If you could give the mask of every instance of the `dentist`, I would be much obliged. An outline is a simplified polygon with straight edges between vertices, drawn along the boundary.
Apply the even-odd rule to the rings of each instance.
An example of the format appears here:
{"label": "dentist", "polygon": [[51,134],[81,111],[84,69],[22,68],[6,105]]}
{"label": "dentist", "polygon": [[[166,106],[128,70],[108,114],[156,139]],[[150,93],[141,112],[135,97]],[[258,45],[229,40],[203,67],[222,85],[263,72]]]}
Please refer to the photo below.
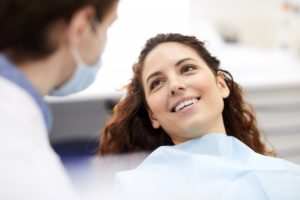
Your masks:
{"label": "dentist", "polygon": [[0,199],[7,199],[11,200],[20,199],[40,200],[51,199],[77,199],[78,197],[71,184],[60,160],[49,144],[48,134],[52,126],[52,118],[50,109],[43,99],[44,95],[63,96],[78,92],[88,87],[93,81],[101,64],[101,56],[106,40],[106,32],[116,18],[118,0],[6,0],[2,0],[0,4],[0,141],[0,157],[1,161],[0,170]]}

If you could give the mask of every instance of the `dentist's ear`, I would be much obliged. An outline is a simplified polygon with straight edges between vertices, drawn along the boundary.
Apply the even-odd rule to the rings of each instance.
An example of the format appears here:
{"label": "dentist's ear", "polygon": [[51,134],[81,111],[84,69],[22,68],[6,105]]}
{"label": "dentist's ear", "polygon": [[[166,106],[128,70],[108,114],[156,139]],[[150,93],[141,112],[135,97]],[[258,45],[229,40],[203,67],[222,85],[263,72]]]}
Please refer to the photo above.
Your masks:
{"label": "dentist's ear", "polygon": [[152,127],[156,129],[160,128],[161,126],[159,122],[152,112],[152,111],[148,109],[148,114],[152,124]]}
{"label": "dentist's ear", "polygon": [[73,15],[72,16],[68,25],[67,31],[68,37],[68,42],[72,45],[76,45],[81,42],[82,39],[84,39],[84,34],[86,30],[89,26],[90,25],[92,20],[95,15],[95,10],[94,8],[90,6],[87,6],[80,9]]}
{"label": "dentist's ear", "polygon": [[229,96],[230,92],[230,91],[226,83],[224,75],[222,71],[218,71],[217,76],[217,84],[220,92],[223,98],[227,98]]}

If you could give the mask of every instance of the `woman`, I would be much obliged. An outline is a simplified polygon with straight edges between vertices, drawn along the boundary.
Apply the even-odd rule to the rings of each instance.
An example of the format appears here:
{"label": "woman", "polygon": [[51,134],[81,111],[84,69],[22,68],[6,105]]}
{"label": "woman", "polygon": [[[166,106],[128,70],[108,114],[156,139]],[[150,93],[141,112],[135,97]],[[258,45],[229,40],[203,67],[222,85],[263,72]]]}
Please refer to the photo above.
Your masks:
{"label": "woman", "polygon": [[61,162],[50,146],[47,135],[52,126],[52,117],[48,106],[42,96],[49,95],[62,96],[72,94],[83,90],[93,82],[101,63],[100,57],[106,41],[106,32],[115,19],[118,0],[50,0],[1,0],[0,7],[0,112],[0,150],[1,164],[0,169],[1,185],[0,199],[28,199],[32,200],[49,199],[77,199],[77,195],[73,190]]}
{"label": "woman", "polygon": [[[158,198],[211,199],[292,199],[300,197],[300,192],[294,188],[300,186],[300,170],[298,166],[282,160],[264,155],[274,155],[273,151],[268,150],[265,143],[261,141],[254,114],[249,105],[243,100],[241,88],[232,78],[230,73],[220,68],[220,62],[206,50],[203,43],[194,37],[177,34],[160,34],[148,40],[139,57],[138,63],[134,65],[134,76],[131,82],[127,87],[128,93],[115,107],[111,118],[106,124],[100,144],[100,151],[101,155],[146,151],[152,152],[142,164],[134,170],[119,173],[118,177],[122,187],[133,197],[141,198],[145,195],[151,199]],[[280,187],[273,184],[274,178],[280,182]]]}
{"label": "woman", "polygon": [[[195,38],[182,36],[178,34],[168,34],[166,35],[159,35],[149,40],[144,48],[141,52],[138,63],[134,67],[134,76],[131,82],[127,87],[127,94],[125,98],[117,104],[112,117],[105,127],[100,146],[100,152],[103,154],[110,154],[141,151],[153,151],[158,147],[164,145],[173,145],[176,143],[164,128],[154,128],[152,125],[152,118],[147,112],[152,110],[147,97],[151,97],[151,91],[143,84],[143,73],[145,73],[145,62],[148,55],[154,49],[161,44],[171,42],[175,42],[190,47],[196,52],[211,71],[214,76],[218,76],[225,88],[226,92],[228,92],[220,104],[224,104],[224,109],[218,111],[222,116],[227,134],[237,138],[246,144],[256,152],[267,155],[273,155],[273,152],[267,150],[265,145],[261,142],[259,132],[256,125],[256,121],[250,106],[244,102],[242,95],[241,87],[233,80],[229,72],[219,68],[220,63],[216,57],[211,56],[209,52],[204,48],[204,44]],[[170,93],[178,94],[170,88]],[[166,97],[159,94],[158,96],[164,99]],[[192,70],[192,65],[186,70]],[[160,78],[157,83],[161,83]]]}

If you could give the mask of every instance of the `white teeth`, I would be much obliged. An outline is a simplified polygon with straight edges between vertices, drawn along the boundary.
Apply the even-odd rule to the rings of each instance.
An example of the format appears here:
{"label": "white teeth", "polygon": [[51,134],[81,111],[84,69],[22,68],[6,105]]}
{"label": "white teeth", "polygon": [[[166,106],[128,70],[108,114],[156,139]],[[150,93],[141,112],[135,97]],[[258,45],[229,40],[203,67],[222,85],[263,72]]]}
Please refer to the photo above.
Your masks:
{"label": "white teeth", "polygon": [[198,102],[198,99],[194,98],[196,99],[190,99],[182,102],[178,104],[175,108],[175,112],[176,112],[182,109],[187,106],[194,104]]}

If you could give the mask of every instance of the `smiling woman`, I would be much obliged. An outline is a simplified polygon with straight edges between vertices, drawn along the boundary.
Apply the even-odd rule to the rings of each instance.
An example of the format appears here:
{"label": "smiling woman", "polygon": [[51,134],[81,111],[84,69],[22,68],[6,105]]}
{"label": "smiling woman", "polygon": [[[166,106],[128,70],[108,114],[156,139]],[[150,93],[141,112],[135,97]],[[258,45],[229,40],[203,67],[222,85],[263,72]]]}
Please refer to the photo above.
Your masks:
{"label": "smiling woman", "polygon": [[[237,138],[259,154],[274,155],[274,151],[268,151],[260,138],[255,118],[250,105],[243,100],[241,88],[232,78],[230,73],[221,69],[219,60],[208,52],[201,41],[194,37],[177,34],[160,34],[148,41],[141,53],[138,62],[133,66],[134,76],[131,82],[127,87],[127,96],[115,106],[111,119],[106,124],[101,140],[100,149],[101,154],[107,154],[146,151],[152,151],[163,145],[173,145],[211,133],[223,133]],[[191,105],[187,106],[191,102],[197,102]]]}
{"label": "smiling woman", "polygon": [[[127,87],[127,95],[114,107],[112,116],[106,125],[100,143],[100,151],[101,155],[145,151],[150,151],[150,155],[135,169],[118,173],[117,178],[119,185],[130,199],[273,199],[300,199],[300,193],[298,189],[300,183],[300,167],[286,161],[269,156],[275,153],[266,148],[265,141],[261,141],[254,114],[250,106],[243,100],[241,87],[233,80],[230,73],[219,68],[220,62],[206,50],[203,43],[194,37],[177,34],[160,34],[148,40],[139,57],[138,61],[134,66],[134,75],[132,81]],[[282,184],[274,186],[274,180]]]}
{"label": "smiling woman", "polygon": [[[146,99],[149,109],[150,117],[153,127],[157,129],[161,127],[166,131],[175,144],[181,143],[191,139],[196,138],[209,133],[225,133],[225,129],[222,117],[222,112],[224,104],[223,99],[229,96],[229,90],[225,82],[223,72],[215,72],[216,77],[211,69],[200,56],[191,47],[175,42],[167,42],[159,45],[149,53],[145,60],[142,75],[142,79]],[[147,77],[151,78],[147,81],[143,80]]]}

